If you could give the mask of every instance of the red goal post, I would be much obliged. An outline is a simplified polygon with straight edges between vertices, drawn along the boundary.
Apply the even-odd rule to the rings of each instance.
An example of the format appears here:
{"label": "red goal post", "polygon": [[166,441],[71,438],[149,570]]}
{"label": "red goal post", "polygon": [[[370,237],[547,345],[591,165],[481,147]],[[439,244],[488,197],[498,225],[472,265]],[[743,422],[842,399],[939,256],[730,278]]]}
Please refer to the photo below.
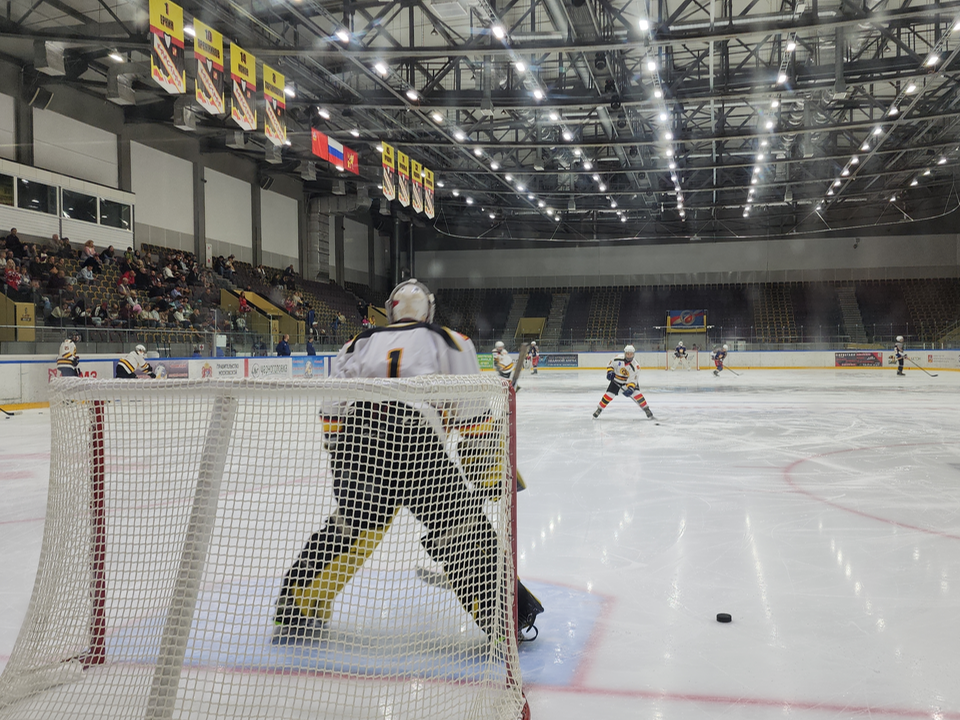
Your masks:
{"label": "red goal post", "polygon": [[[519,670],[516,594],[516,417],[513,391],[505,381],[487,376],[432,376],[405,380],[151,381],[64,379],[51,383],[52,452],[48,501],[39,569],[27,616],[0,682],[0,718],[68,717],[86,720],[131,717],[192,719],[267,717],[288,720],[318,717],[382,718],[387,706],[395,719],[490,718],[509,720],[529,716]],[[446,582],[424,582],[424,576],[444,577],[444,566],[424,550],[425,524],[402,504],[374,549],[332,601],[328,622],[313,635],[289,639],[275,633],[274,612],[281,579],[311,537],[338,508],[331,445],[319,418],[322,409],[361,407],[372,413],[403,406],[420,435],[440,440],[446,481],[464,484],[463,505],[432,510],[479,517],[454,529],[488,522],[495,535],[495,578],[489,619],[483,631]],[[481,482],[467,471],[458,451],[463,426],[479,417],[485,419],[487,472]],[[459,568],[468,563],[456,542],[450,540]],[[410,467],[421,467],[416,461],[422,445],[410,446]],[[355,457],[350,472],[373,460]]]}

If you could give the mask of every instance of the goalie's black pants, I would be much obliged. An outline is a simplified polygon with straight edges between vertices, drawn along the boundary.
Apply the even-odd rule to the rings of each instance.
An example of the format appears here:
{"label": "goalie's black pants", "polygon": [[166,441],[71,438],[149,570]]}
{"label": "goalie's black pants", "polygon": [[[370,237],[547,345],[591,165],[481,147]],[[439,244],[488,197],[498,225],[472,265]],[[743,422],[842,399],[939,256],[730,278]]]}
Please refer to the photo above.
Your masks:
{"label": "goalie's black pants", "polygon": [[461,604],[485,632],[491,631],[496,599],[498,546],[497,535],[483,511],[483,497],[468,486],[447,454],[439,436],[418,411],[402,404],[363,402],[352,406],[330,458],[338,509],[308,541],[284,579],[277,611],[277,623],[295,623],[305,618],[326,622],[330,617],[334,599],[378,545],[400,507],[407,507],[428,530],[420,541],[429,555],[443,566],[448,579]]}

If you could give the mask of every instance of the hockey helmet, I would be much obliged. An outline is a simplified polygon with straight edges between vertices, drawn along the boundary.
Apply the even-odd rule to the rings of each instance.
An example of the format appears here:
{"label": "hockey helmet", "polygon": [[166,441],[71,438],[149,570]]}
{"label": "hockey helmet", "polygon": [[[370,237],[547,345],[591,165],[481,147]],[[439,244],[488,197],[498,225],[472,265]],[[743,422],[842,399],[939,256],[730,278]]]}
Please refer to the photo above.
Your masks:
{"label": "hockey helmet", "polygon": [[678,344],[679,347],[683,347],[684,345],[683,341],[679,341]]}
{"label": "hockey helmet", "polygon": [[636,350],[636,348],[632,345],[626,345],[623,350],[624,355],[631,355],[635,354]]}
{"label": "hockey helmet", "polygon": [[722,347],[722,348],[724,351],[728,351],[729,349],[727,344],[724,344]]}
{"label": "hockey helmet", "polygon": [[904,339],[903,336],[899,336],[899,334],[896,338],[896,342],[901,343],[905,340]]}
{"label": "hockey helmet", "polygon": [[505,348],[505,344],[501,341],[497,341],[495,344],[495,350],[501,350]]}
{"label": "hockey helmet", "polygon": [[411,278],[396,286],[387,301],[385,309],[388,323],[392,324],[401,320],[432,323],[435,311],[435,297],[426,286],[419,282],[415,278]]}
{"label": "hockey helmet", "polygon": [[144,345],[140,344],[138,344],[135,348],[136,352],[141,355],[145,355],[146,353],[146,349]]}
{"label": "hockey helmet", "polygon": [[537,345],[536,341],[531,341],[530,345],[535,347]]}

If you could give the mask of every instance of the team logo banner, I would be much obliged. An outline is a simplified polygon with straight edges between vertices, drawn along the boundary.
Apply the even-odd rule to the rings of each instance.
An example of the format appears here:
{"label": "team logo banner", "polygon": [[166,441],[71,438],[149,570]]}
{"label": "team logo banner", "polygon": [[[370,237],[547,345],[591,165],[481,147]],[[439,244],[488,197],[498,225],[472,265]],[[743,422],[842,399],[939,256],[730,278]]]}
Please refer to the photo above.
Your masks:
{"label": "team logo banner", "polygon": [[434,191],[434,173],[431,169],[424,168],[424,175],[423,179],[424,191],[424,212],[428,218],[433,219],[435,216]]}
{"label": "team logo banner", "polygon": [[398,176],[398,183],[397,196],[400,203],[403,207],[409,207],[411,202],[410,191],[410,178],[409,157],[405,154],[398,151],[397,154]]}
{"label": "team logo banner", "polygon": [[183,20],[183,9],[175,3],[162,0],[149,0],[150,22],[150,33],[152,37],[151,60],[151,77],[156,83],[170,94],[184,94],[186,90]]}
{"label": "team logo banner", "polygon": [[195,97],[199,105],[212,115],[225,115],[223,40],[222,34],[196,20],[194,26],[196,35],[194,43],[197,63],[197,71]]}
{"label": "team logo banner", "polygon": [[395,199],[397,194],[395,159],[394,147],[382,142],[383,149],[382,154],[382,191],[384,199],[391,201]]}
{"label": "team logo banner", "polygon": [[273,145],[283,145],[286,140],[285,111],[285,77],[269,66],[264,63],[263,68],[263,79],[265,106],[264,131],[267,138]]}
{"label": "team logo banner", "polygon": [[706,330],[706,310],[682,310],[680,311],[668,311],[667,316],[667,328],[673,330]]}
{"label": "team logo banner", "polygon": [[243,130],[251,131],[257,129],[257,117],[254,100],[257,89],[256,78],[256,58],[245,51],[234,43],[231,47],[231,119]]}
{"label": "team logo banner", "polygon": [[412,207],[415,212],[419,213],[423,213],[423,169],[421,164],[415,160],[411,160],[412,191],[411,202]]}
{"label": "team logo banner", "polygon": [[882,367],[882,352],[858,351],[844,351],[842,352],[835,352],[835,367]]}

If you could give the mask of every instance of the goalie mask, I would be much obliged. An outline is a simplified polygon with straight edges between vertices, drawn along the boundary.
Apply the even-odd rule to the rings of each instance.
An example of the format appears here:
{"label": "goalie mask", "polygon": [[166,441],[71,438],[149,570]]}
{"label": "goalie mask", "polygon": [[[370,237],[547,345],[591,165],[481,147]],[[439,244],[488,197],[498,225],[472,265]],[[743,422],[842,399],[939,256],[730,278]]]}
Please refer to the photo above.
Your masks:
{"label": "goalie mask", "polygon": [[397,286],[392,292],[386,304],[386,314],[389,325],[404,320],[409,321],[433,323],[435,308],[435,297],[426,286],[412,278]]}
{"label": "goalie mask", "polygon": [[683,341],[679,341],[678,344],[679,347],[683,347],[684,345]]}

